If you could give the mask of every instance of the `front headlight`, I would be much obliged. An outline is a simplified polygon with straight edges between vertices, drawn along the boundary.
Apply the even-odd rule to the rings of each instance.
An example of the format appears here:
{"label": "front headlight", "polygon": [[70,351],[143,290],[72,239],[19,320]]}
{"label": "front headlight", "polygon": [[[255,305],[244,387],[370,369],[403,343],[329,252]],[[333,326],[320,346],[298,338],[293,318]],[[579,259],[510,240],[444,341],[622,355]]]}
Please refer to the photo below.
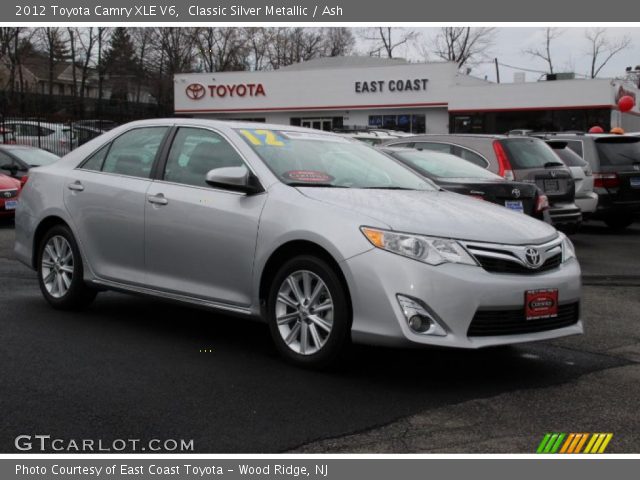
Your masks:
{"label": "front headlight", "polygon": [[575,247],[569,238],[561,232],[560,233],[562,240],[562,261],[563,263],[571,259],[576,257]]}
{"label": "front headlight", "polygon": [[445,263],[457,263],[477,266],[475,261],[458,242],[454,240],[402,233],[365,227],[361,227],[361,231],[365,236],[375,247],[432,265],[439,265]]}

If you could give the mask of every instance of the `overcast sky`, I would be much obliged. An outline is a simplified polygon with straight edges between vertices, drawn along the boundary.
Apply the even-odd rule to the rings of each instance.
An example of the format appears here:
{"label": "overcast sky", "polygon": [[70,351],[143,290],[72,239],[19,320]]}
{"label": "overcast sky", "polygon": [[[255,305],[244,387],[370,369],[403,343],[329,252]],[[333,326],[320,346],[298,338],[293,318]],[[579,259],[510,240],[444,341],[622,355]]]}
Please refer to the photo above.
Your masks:
{"label": "overcast sky", "polygon": [[[544,28],[514,27],[497,27],[494,46],[491,51],[491,58],[497,57],[500,63],[535,70],[546,71],[546,64],[543,60],[524,54],[524,50],[531,47],[535,48],[543,46],[545,34]],[[585,28],[577,27],[561,27],[562,35],[552,43],[552,55],[555,72],[570,71],[586,75],[590,70],[589,42],[585,38]],[[640,65],[640,28],[606,28],[609,38],[619,38],[628,35],[632,40],[631,47],[612,58],[599,75],[599,77],[613,77],[623,75],[626,67]],[[492,62],[474,66],[471,74],[482,78],[486,77],[492,81],[496,80],[495,66]],[[416,44],[408,47],[399,47],[395,56],[408,58],[414,61],[424,61],[424,57],[419,54],[420,50]],[[429,44],[428,40],[438,34],[439,28],[421,28],[413,30],[419,31],[422,43]],[[500,66],[501,82],[512,82],[514,72],[519,70]],[[541,74],[526,71],[526,81],[537,81]],[[367,42],[359,38],[357,47],[366,52]],[[430,60],[438,60],[434,57]]]}

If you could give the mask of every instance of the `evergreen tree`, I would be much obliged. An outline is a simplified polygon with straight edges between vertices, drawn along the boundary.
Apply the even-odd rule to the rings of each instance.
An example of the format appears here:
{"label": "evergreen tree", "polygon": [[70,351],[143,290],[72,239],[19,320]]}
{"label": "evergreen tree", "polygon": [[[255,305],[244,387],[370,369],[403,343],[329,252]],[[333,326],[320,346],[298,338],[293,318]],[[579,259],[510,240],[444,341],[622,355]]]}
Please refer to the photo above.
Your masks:
{"label": "evergreen tree", "polygon": [[111,88],[111,100],[115,103],[126,103],[128,99],[129,90],[135,79],[139,73],[139,62],[136,56],[134,44],[126,28],[122,27],[114,28],[109,45],[103,56],[101,64],[99,67],[107,78]]}

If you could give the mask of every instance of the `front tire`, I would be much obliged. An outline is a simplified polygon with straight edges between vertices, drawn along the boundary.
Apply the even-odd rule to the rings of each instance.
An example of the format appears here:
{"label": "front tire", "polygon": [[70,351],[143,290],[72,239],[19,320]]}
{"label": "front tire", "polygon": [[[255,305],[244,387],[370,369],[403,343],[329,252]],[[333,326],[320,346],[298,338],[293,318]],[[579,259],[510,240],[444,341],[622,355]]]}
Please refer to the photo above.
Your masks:
{"label": "front tire", "polygon": [[326,261],[314,256],[302,255],[285,262],[276,274],[271,285],[267,302],[267,316],[272,336],[277,349],[282,356],[292,363],[311,368],[323,369],[335,365],[346,351],[350,342],[351,315],[345,288],[333,268]]}
{"label": "front tire", "polygon": [[90,304],[96,297],[97,291],[89,287],[84,281],[82,260],[78,246],[69,228],[62,225],[56,225],[47,231],[40,244],[37,260],[39,285],[44,297],[50,305],[57,309],[68,310],[75,310],[83,308]]}

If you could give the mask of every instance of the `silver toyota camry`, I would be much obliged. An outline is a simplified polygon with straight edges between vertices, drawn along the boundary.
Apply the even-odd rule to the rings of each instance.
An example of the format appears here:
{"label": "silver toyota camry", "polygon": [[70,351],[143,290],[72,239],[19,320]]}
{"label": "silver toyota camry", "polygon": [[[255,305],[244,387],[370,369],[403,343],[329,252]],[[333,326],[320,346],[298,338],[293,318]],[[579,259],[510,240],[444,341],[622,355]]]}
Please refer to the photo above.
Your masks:
{"label": "silver toyota camry", "polygon": [[506,208],[442,190],[377,150],[343,137],[308,129],[276,125],[180,119],[157,119],[131,123],[113,130],[80,147],[55,164],[34,170],[22,193],[16,216],[16,254],[20,260],[37,271],[43,296],[56,309],[76,309],[88,305],[100,291],[109,289],[156,296],[268,322],[276,347],[289,361],[320,368],[336,362],[351,341],[392,345],[432,345],[473,348],[540,340],[582,333],[580,268],[571,242],[551,226]]}

